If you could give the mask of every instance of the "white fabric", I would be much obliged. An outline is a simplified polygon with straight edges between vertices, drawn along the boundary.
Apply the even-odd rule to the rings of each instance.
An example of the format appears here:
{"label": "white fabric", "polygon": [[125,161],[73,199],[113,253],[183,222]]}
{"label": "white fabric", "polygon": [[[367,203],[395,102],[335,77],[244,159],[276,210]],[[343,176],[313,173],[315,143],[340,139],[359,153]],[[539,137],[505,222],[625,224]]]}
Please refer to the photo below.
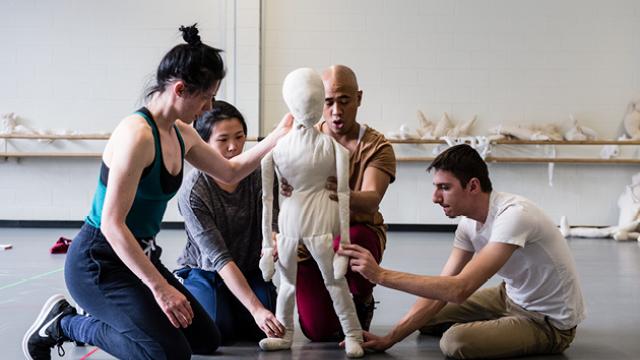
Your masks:
{"label": "white fabric", "polygon": [[624,191],[619,197],[617,203],[620,212],[617,225],[603,228],[583,227],[570,227],[567,217],[563,216],[560,221],[560,230],[563,236],[568,237],[579,237],[596,238],[611,237],[618,241],[631,240],[636,240],[640,241],[640,208],[640,172],[632,176],[631,184],[626,186]]}
{"label": "white fabric", "polygon": [[504,278],[508,297],[514,302],[528,311],[538,312],[549,317],[550,322],[559,329],[571,329],[585,318],[585,307],[575,265],[567,243],[553,222],[532,202],[520,196],[495,191],[491,193],[489,211],[486,221],[482,224],[465,217],[459,222],[453,246],[471,252],[478,252],[491,241],[517,245],[521,248],[516,250],[497,274]]}
{"label": "white fabric", "polygon": [[[362,332],[345,277],[348,266],[348,258],[336,254],[333,249],[333,237],[341,234],[341,244],[349,244],[349,155],[347,150],[330,137],[320,132],[313,126],[321,116],[324,99],[324,88],[319,75],[311,69],[299,69],[287,75],[283,87],[283,95],[295,120],[295,126],[262,161],[263,189],[271,189],[273,184],[273,172],[274,164],[279,176],[285,178],[294,190],[290,197],[284,197],[280,203],[278,244],[280,284],[276,309],[276,318],[287,328],[283,339],[266,338],[259,345],[265,350],[277,350],[290,348],[293,336],[294,323],[293,318],[297,269],[297,248],[300,243],[304,244],[319,267],[345,335],[347,357],[361,357],[364,353],[360,345],[363,341]],[[260,267],[266,280],[270,279],[273,272],[272,242],[270,234],[272,195],[267,190],[263,194],[263,256],[260,263]],[[327,176],[335,176],[337,180],[338,203],[330,199],[330,191],[325,188]]]}

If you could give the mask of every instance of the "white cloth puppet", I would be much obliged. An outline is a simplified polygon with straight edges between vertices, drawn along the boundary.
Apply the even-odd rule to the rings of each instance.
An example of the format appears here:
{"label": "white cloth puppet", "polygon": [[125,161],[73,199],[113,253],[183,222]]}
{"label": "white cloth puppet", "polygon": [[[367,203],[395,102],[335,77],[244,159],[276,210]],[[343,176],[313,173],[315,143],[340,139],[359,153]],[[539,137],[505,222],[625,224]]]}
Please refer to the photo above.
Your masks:
{"label": "white cloth puppet", "polygon": [[[264,350],[274,350],[289,349],[292,344],[294,325],[293,317],[297,268],[297,249],[299,244],[304,244],[319,267],[345,335],[345,349],[347,357],[360,357],[364,355],[362,344],[363,334],[345,277],[348,266],[348,258],[334,253],[333,238],[340,233],[340,245],[349,243],[349,152],[333,139],[317,130],[314,125],[322,115],[324,103],[324,86],[318,73],[308,67],[292,71],[285,79],[283,86],[283,97],[295,120],[294,127],[262,161],[263,189],[272,189],[274,164],[279,177],[285,178],[294,189],[290,197],[284,197],[280,203],[278,245],[278,268],[280,276],[280,283],[277,300],[276,317],[287,328],[283,338],[266,338],[260,341],[260,347]],[[264,278],[267,282],[274,275],[273,242],[271,237],[272,209],[272,191],[263,191],[263,253],[259,264]],[[330,191],[324,188],[328,176],[336,176],[338,203],[330,199]]]}
{"label": "white cloth puppet", "polygon": [[601,238],[611,237],[616,240],[620,241],[631,240],[640,240],[640,173],[633,175],[631,185],[626,186],[625,190],[620,196],[618,200],[618,205],[620,212],[617,226],[613,226],[601,228],[583,227],[570,227],[566,216],[563,216],[560,221],[560,230],[564,237],[570,237]]}

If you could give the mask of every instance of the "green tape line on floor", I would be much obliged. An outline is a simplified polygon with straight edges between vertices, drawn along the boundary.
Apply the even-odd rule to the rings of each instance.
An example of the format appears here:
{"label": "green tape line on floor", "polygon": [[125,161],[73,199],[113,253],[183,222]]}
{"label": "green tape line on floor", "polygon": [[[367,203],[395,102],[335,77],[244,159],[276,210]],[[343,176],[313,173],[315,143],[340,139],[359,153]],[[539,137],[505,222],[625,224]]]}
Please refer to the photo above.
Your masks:
{"label": "green tape line on floor", "polygon": [[29,277],[10,284],[0,286],[0,290],[3,290],[9,288],[37,279],[56,273],[63,271],[64,268],[60,268],[55,270],[54,270],[40,274]]}

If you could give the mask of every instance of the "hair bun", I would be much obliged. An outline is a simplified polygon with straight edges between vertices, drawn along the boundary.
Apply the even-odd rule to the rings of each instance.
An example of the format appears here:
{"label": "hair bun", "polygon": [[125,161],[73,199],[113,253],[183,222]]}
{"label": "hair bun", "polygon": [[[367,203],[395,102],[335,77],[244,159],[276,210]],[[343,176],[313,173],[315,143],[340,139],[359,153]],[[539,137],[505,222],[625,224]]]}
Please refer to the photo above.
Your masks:
{"label": "hair bun", "polygon": [[179,30],[183,33],[183,39],[190,45],[198,45],[202,43],[199,34],[198,35],[199,32],[197,28],[197,23],[193,25],[185,27],[186,26],[180,26]]}

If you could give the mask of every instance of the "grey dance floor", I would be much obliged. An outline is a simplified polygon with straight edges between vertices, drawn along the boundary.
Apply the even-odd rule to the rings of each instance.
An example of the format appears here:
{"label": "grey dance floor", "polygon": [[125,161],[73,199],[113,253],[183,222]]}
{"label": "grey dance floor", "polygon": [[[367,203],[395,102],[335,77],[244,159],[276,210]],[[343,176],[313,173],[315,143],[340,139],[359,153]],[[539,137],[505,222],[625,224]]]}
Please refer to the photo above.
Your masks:
{"label": "grey dance floor", "polygon": [[[640,245],[636,242],[617,243],[606,239],[572,239],[570,245],[577,263],[588,308],[588,318],[578,328],[576,340],[563,355],[548,357],[530,357],[527,359],[640,359]],[[0,244],[13,243],[13,250],[0,251],[0,336],[2,347],[0,359],[22,359],[21,340],[24,332],[31,324],[45,300],[51,295],[58,292],[66,293],[62,271],[65,255],[50,255],[47,250],[59,236],[73,237],[75,229],[0,229]],[[404,271],[426,274],[438,274],[450,250],[452,233],[390,233],[387,250],[384,255],[383,266]],[[292,351],[267,353],[259,351],[256,343],[243,343],[236,346],[220,348],[217,356],[196,358],[234,359],[238,358],[253,359],[345,359],[344,353],[333,343],[309,343],[298,330]],[[371,328],[375,334],[384,334],[406,311],[415,299],[411,296],[377,286],[375,296],[379,302]],[[436,338],[414,334],[384,353],[368,354],[366,359],[443,359]],[[164,249],[163,259],[168,268],[173,268],[175,260],[185,241],[183,231],[163,230],[157,240]],[[68,342],[64,359],[112,359],[106,352],[91,346],[77,347]],[[499,279],[493,278],[490,283],[495,284]],[[51,358],[56,359],[58,355],[53,352]]]}

